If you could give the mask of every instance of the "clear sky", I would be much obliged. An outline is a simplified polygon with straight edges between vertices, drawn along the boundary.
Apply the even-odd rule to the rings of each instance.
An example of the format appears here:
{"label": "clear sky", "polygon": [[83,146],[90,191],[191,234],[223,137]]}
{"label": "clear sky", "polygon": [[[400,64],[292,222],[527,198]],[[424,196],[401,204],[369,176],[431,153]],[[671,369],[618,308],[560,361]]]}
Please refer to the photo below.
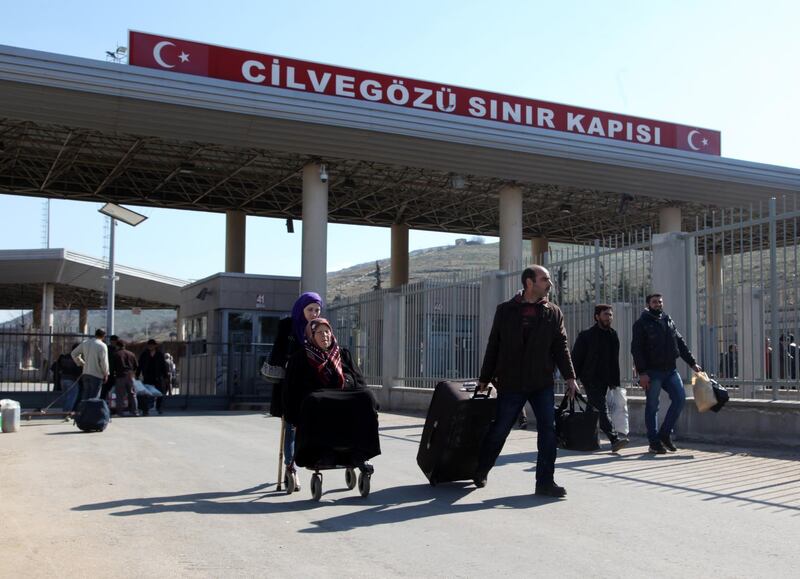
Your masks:
{"label": "clear sky", "polygon": [[[799,4],[793,1],[694,0],[628,1],[477,1],[461,0],[385,2],[340,0],[327,2],[227,1],[57,2],[3,1],[0,34],[2,44],[103,60],[105,51],[126,44],[128,29],[396,75],[417,78],[719,130],[722,134],[722,156],[800,168],[800,151],[795,142],[800,133]],[[117,231],[117,262],[181,278],[198,279],[224,269],[224,215],[133,207],[150,218],[136,229],[120,224]],[[294,234],[287,234],[283,219],[247,218],[247,272],[300,275],[301,224],[296,221]],[[50,246],[102,257],[105,224],[95,203],[52,201]],[[331,225],[329,229],[328,271],[389,256],[389,229]],[[42,200],[0,194],[0,245],[2,249],[42,247]],[[411,231],[410,249],[448,244],[460,236]]]}

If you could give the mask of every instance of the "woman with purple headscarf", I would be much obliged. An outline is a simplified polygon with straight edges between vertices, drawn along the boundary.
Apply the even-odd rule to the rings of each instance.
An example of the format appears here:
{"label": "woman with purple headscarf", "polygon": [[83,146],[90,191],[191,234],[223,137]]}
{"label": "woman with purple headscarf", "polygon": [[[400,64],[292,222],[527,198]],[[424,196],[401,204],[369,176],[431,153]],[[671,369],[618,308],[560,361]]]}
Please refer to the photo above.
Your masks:
{"label": "woman with purple headscarf", "polygon": [[[321,311],[324,305],[321,296],[314,292],[304,292],[294,303],[291,316],[284,318],[279,322],[277,336],[268,361],[270,365],[285,367],[295,351],[304,349],[306,339],[305,332],[307,324],[321,315]],[[299,490],[294,463],[295,428],[288,420],[284,420],[284,461],[286,473],[284,479],[293,478],[293,490]],[[270,412],[273,416],[284,416],[283,402],[287,399],[286,389],[289,382],[285,379],[273,387],[273,393]],[[291,488],[287,483],[287,491]]]}

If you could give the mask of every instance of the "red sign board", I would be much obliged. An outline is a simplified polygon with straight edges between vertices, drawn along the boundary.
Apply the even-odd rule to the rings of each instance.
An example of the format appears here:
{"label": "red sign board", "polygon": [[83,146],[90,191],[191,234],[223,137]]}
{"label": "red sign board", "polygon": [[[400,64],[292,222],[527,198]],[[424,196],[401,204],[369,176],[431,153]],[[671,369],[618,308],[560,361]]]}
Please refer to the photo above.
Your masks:
{"label": "red sign board", "polygon": [[584,135],[720,156],[720,132],[698,127],[687,126],[572,106],[387,75],[210,45],[131,31],[129,41],[129,64],[256,85],[321,94],[491,121]]}

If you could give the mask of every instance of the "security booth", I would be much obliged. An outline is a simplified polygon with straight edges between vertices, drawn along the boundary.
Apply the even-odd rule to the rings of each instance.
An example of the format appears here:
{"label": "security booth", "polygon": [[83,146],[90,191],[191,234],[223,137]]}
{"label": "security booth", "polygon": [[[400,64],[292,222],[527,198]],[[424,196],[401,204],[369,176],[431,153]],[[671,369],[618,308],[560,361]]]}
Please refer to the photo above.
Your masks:
{"label": "security booth", "polygon": [[276,337],[279,320],[290,314],[292,306],[300,292],[300,278],[293,277],[231,273],[219,273],[182,287],[179,324],[179,339],[185,341],[186,349],[178,362],[182,395],[228,396],[239,402],[270,399],[271,387],[260,376],[259,369],[269,355]]}

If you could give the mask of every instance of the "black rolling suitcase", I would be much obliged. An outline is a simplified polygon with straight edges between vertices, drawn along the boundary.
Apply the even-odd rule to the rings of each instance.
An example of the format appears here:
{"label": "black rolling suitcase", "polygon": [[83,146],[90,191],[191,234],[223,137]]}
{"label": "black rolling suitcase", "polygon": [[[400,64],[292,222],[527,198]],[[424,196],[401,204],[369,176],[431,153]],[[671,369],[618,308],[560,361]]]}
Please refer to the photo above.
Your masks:
{"label": "black rolling suitcase", "polygon": [[110,421],[110,411],[105,399],[94,398],[82,401],[79,406],[75,419],[75,425],[81,430],[85,432],[100,432],[104,431]]}
{"label": "black rolling suitcase", "polygon": [[477,393],[475,383],[445,381],[437,384],[429,408],[417,456],[417,463],[432,485],[443,482],[473,479],[477,467],[478,455],[481,442],[494,419],[496,410],[496,394],[491,386],[486,393]]}

